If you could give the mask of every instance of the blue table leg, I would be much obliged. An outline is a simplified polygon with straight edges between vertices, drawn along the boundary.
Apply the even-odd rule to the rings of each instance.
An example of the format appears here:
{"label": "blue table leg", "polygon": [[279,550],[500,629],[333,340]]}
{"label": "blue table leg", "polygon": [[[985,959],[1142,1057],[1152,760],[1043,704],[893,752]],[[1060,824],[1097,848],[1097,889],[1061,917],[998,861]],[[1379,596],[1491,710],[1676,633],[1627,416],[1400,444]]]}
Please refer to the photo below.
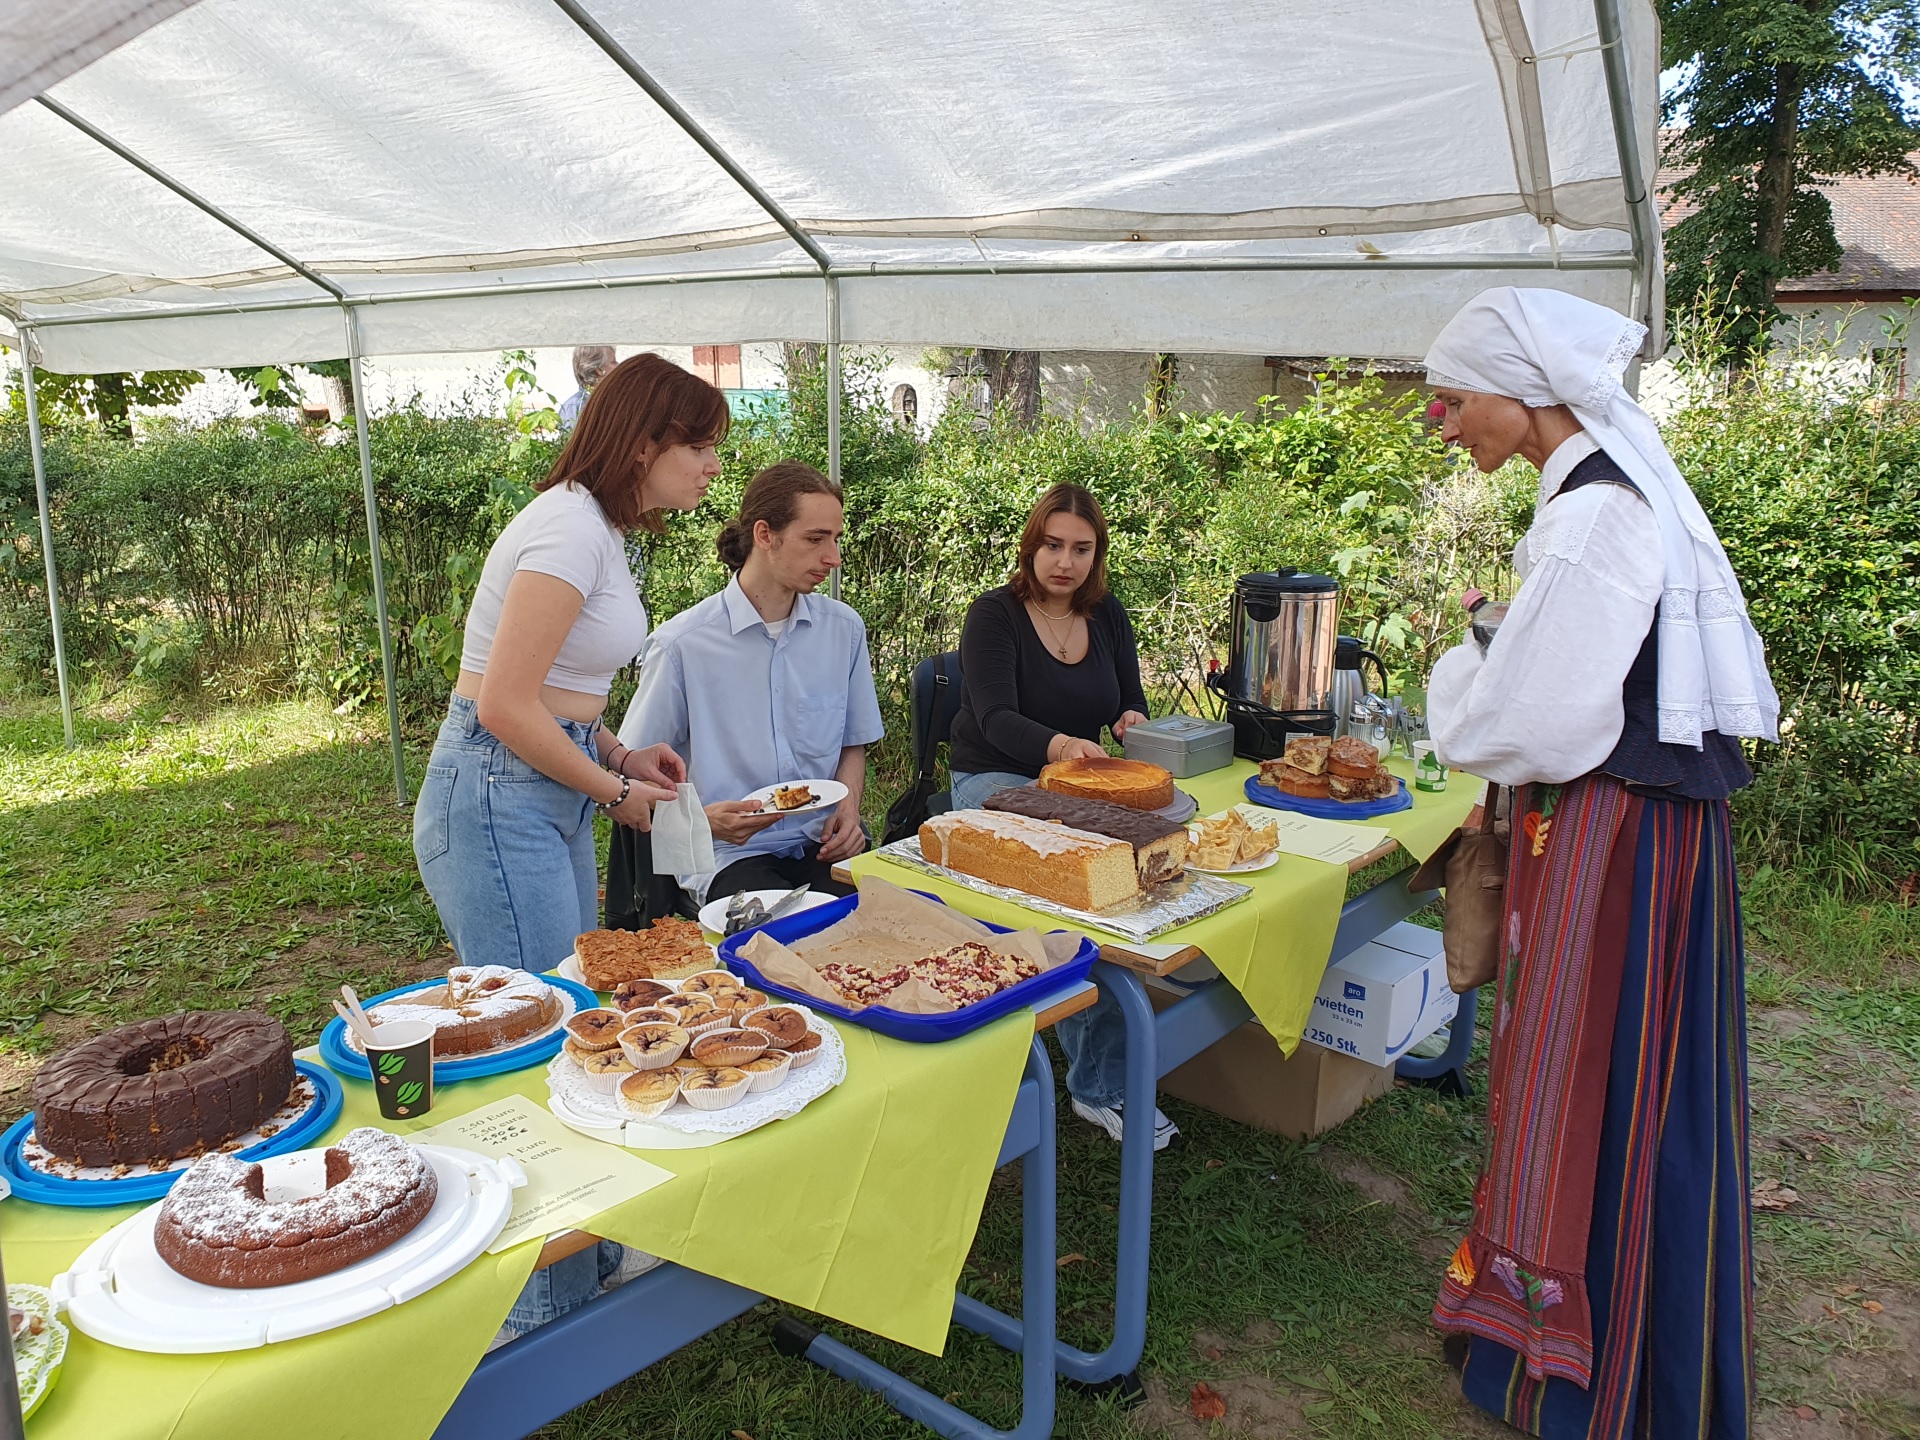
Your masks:
{"label": "blue table leg", "polygon": [[1003,1317],[1012,1330],[1012,1347],[1022,1355],[1023,1403],[1021,1423],[1011,1431],[996,1430],[842,1343],[785,1316],[776,1326],[776,1343],[879,1395],[898,1412],[953,1440],[1045,1440],[1052,1432],[1056,1399],[1055,1339],[1056,1237],[1055,1115],[1052,1069],[1042,1040],[1034,1037],[1027,1072],[1038,1088],[1037,1135],[1033,1148],[1022,1155],[1023,1227],[1022,1320]]}
{"label": "blue table leg", "polygon": [[1450,1025],[1448,1047],[1437,1057],[1404,1057],[1396,1064],[1396,1073],[1399,1077],[1418,1082],[1435,1082],[1441,1089],[1464,1096],[1472,1095],[1472,1088],[1465,1071],[1471,1052],[1476,1027],[1478,989],[1461,994],[1457,1013]]}
{"label": "blue table leg", "polygon": [[[1128,1124],[1123,1132],[1116,1268],[1115,1330],[1111,1344],[1093,1354],[1061,1341],[1054,1342],[1055,1367],[1063,1377],[1087,1386],[1121,1380],[1120,1390],[1138,1389],[1131,1376],[1144,1351],[1153,1170],[1152,1125]],[[1129,1115],[1152,1115],[1159,1073],[1155,1018],[1138,975],[1123,967],[1101,962],[1094,967],[1093,979],[1114,994],[1127,1028],[1126,1073],[1123,1109]],[[956,1296],[954,1323],[990,1338],[1012,1351],[1025,1347],[1023,1323],[967,1295]]]}

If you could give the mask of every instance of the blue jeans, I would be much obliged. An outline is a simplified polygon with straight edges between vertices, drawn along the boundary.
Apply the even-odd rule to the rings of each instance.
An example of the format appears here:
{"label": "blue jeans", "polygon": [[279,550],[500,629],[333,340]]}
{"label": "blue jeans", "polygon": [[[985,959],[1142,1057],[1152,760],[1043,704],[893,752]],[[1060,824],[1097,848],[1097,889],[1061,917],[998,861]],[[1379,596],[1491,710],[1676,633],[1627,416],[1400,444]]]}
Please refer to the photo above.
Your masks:
{"label": "blue jeans", "polygon": [[974,773],[952,772],[950,776],[950,790],[954,810],[980,808],[986,798],[998,790],[1032,784],[1035,777],[1004,772],[986,772]]}
{"label": "blue jeans", "polygon": [[[586,795],[550,779],[516,755],[478,721],[476,702],[455,694],[440,730],[414,814],[414,849],[422,878],[461,964],[497,964],[541,973],[570,955],[576,935],[598,926],[597,859],[593,828],[593,801]],[[556,719],[570,740],[592,760],[591,724]]]}
{"label": "blue jeans", "polygon": [[[1117,1107],[1123,1098],[1125,1082],[1125,1026],[1116,1001],[1103,989],[1094,1007],[1063,1019],[1055,1027],[1055,1033],[1069,1061],[1066,1086],[1073,1097],[1096,1107]],[[950,777],[954,809],[976,809],[996,790],[1033,783],[1031,777],[1004,772],[954,773]]]}
{"label": "blue jeans", "polygon": [[535,1270],[506,1318],[505,1327],[520,1337],[592,1301],[600,1294],[602,1285],[621,1267],[625,1247],[603,1239],[594,1246],[541,1269]]}
{"label": "blue jeans", "polygon": [[1096,1005],[1058,1021],[1054,1031],[1069,1062],[1065,1085],[1073,1097],[1091,1106],[1118,1108],[1125,1096],[1126,1027],[1116,999],[1108,989],[1101,987]]}

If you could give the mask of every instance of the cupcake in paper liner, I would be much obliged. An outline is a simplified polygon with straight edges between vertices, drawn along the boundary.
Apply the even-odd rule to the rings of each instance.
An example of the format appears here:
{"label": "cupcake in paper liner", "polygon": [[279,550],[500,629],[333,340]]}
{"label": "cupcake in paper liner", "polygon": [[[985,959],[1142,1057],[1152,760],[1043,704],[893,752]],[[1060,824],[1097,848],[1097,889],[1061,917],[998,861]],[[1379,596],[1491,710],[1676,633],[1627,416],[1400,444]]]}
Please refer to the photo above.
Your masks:
{"label": "cupcake in paper liner", "polygon": [[797,1071],[813,1063],[821,1054],[822,1039],[818,1032],[808,1030],[800,1039],[788,1047],[788,1052],[792,1058],[792,1068]]}
{"label": "cupcake in paper liner", "polygon": [[750,1075],[750,1093],[762,1093],[779,1088],[785,1081],[792,1066],[793,1058],[790,1052],[771,1050],[762,1055],[737,1067]]}
{"label": "cupcake in paper liner", "polygon": [[687,1072],[681,1080],[681,1098],[691,1107],[704,1111],[720,1111],[732,1107],[748,1094],[752,1077],[745,1071],[730,1067]]}
{"label": "cupcake in paper liner", "polygon": [[769,1044],[775,1048],[786,1049],[799,1042],[809,1029],[806,1014],[796,1007],[782,1004],[761,1007],[747,1013],[738,1023],[743,1027],[757,1030],[769,1036]]}
{"label": "cupcake in paper liner", "polygon": [[731,1011],[721,1010],[698,1015],[689,1020],[681,1022],[682,1027],[695,1040],[710,1033],[735,1028],[735,1020]]}
{"label": "cupcake in paper liner", "polygon": [[679,1024],[691,1031],[699,1025],[730,1016],[730,1011],[720,1011],[708,995],[696,994],[676,994],[664,998],[654,1007],[671,1013]]}
{"label": "cupcake in paper liner", "polygon": [[688,1052],[704,1065],[712,1068],[735,1067],[759,1057],[767,1050],[767,1039],[760,1031],[732,1028],[719,1028],[694,1037]]}
{"label": "cupcake in paper liner", "polygon": [[624,1076],[619,1082],[616,1092],[619,1106],[623,1113],[634,1118],[652,1118],[671,1108],[679,1097],[681,1086],[680,1072],[667,1068],[648,1071],[637,1071]]}
{"label": "cupcake in paper liner", "polygon": [[634,1070],[643,1072],[668,1068],[684,1054],[692,1038],[688,1031],[672,1023],[654,1021],[634,1025],[621,1032],[619,1039],[620,1049]]}
{"label": "cupcake in paper liner", "polygon": [[610,1095],[615,1093],[621,1080],[626,1076],[635,1073],[634,1068],[617,1045],[613,1049],[590,1053],[581,1064],[589,1087],[598,1093]]}
{"label": "cupcake in paper liner", "polygon": [[736,992],[745,988],[745,982],[731,972],[723,969],[707,969],[690,976],[679,983],[680,993],[716,995],[719,991]]}

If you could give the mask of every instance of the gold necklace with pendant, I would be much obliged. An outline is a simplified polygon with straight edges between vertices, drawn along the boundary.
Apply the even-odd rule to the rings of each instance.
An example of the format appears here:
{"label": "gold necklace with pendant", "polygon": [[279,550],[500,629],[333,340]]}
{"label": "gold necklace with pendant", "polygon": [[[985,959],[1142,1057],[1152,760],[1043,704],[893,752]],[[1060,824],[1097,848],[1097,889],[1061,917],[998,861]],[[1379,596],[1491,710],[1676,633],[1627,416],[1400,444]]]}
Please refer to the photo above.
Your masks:
{"label": "gold necklace with pendant", "polygon": [[1032,607],[1036,613],[1048,622],[1049,633],[1054,637],[1057,654],[1064,663],[1068,657],[1068,641],[1071,637],[1072,611],[1067,618],[1069,625],[1067,640],[1061,639],[1058,631],[1054,629],[1054,618],[1036,604]]}

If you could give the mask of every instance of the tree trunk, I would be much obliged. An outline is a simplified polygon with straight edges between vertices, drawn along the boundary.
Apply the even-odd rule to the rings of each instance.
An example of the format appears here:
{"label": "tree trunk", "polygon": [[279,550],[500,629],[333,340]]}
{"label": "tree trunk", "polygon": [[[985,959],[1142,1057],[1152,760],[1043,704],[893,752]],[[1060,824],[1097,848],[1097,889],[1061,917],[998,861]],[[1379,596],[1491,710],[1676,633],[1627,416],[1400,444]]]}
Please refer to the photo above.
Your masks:
{"label": "tree trunk", "polygon": [[131,439],[127,383],[130,377],[124,373],[93,375],[93,397],[96,413],[104,430],[118,439]]}
{"label": "tree trunk", "polygon": [[1173,403],[1178,380],[1178,363],[1176,355],[1169,353],[1157,353],[1150,360],[1148,387],[1145,400],[1148,418],[1157,420],[1167,412]]}
{"label": "tree trunk", "polygon": [[1795,156],[1804,80],[1800,66],[1790,63],[1776,66],[1769,149],[1761,167],[1757,188],[1756,247],[1769,263],[1760,278],[1763,305],[1773,304],[1795,190]]}
{"label": "tree trunk", "polygon": [[825,346],[819,343],[807,342],[782,342],[783,371],[791,385],[793,376],[820,368],[824,363]]}
{"label": "tree trunk", "polygon": [[1039,420],[1041,404],[1039,356],[1037,352],[983,349],[978,352],[985,367],[990,406],[997,414],[1004,404],[1014,423],[1020,430],[1031,430]]}
{"label": "tree trunk", "polygon": [[341,420],[351,419],[356,413],[357,397],[354,390],[351,370],[338,375],[325,375],[321,376],[323,391],[329,408],[335,412]]}

